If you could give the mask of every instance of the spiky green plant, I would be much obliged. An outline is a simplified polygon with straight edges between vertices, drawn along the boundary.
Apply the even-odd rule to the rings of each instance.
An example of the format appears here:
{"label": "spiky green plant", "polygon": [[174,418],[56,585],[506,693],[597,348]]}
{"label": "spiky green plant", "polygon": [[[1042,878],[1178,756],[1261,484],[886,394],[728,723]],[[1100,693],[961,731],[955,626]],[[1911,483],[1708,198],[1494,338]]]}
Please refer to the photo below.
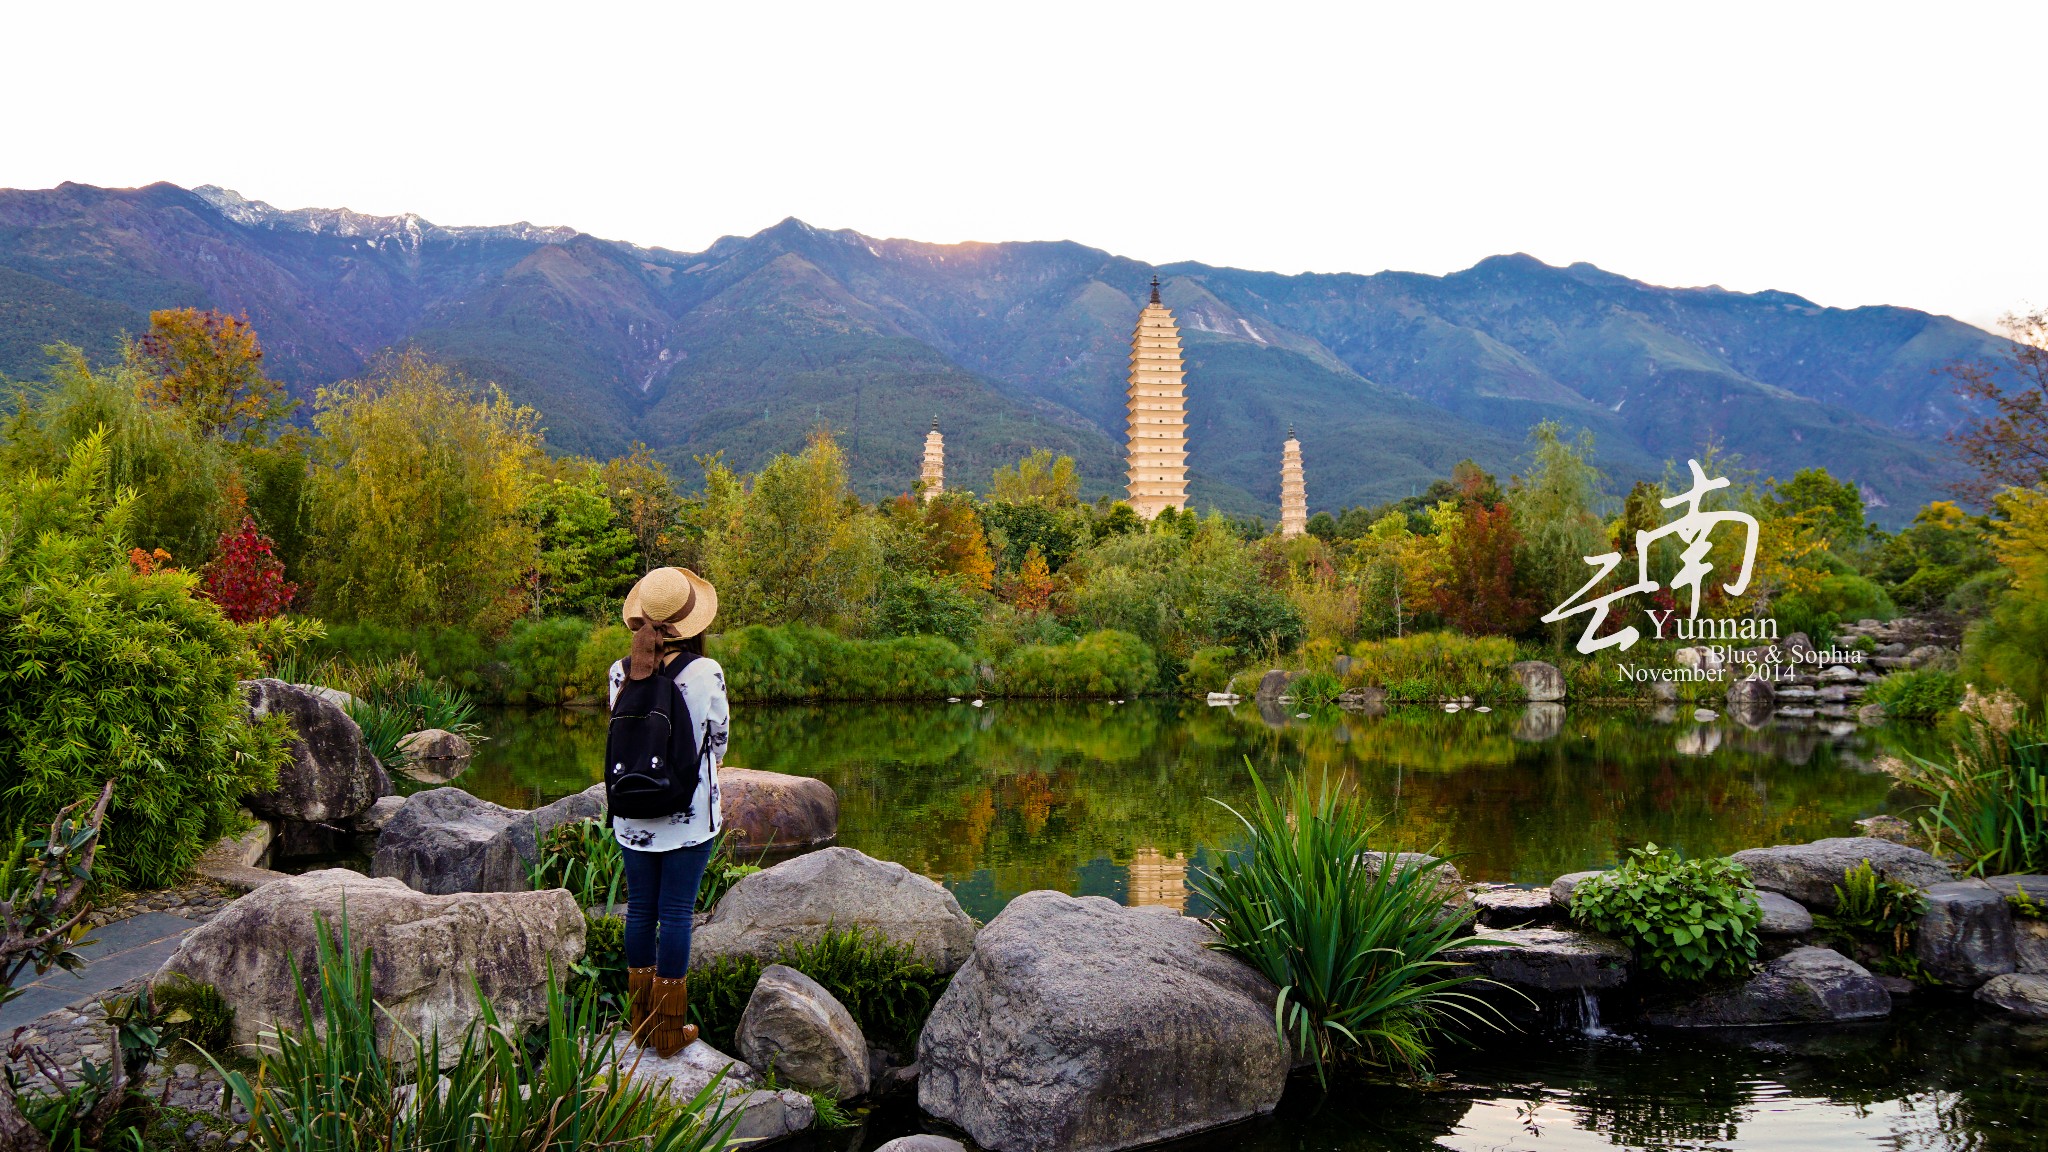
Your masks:
{"label": "spiky green plant", "polygon": [[1920,823],[1936,854],[1958,857],[1971,876],[2034,872],[2048,868],[2048,744],[2039,728],[2025,725],[2003,728],[1977,720],[1966,720],[1960,727],[1951,756],[1939,760],[1910,757],[1914,783],[1934,797],[1935,803]]}
{"label": "spiky green plant", "polygon": [[625,880],[622,851],[608,826],[597,820],[578,820],[558,824],[541,839],[537,859],[527,874],[531,887],[537,891],[565,887],[575,896],[580,907],[613,907],[625,897]]}
{"label": "spiky green plant", "polygon": [[1369,854],[1374,824],[1358,797],[1338,781],[1289,776],[1281,800],[1253,773],[1254,803],[1249,814],[1230,809],[1250,834],[1250,850],[1193,874],[1193,888],[1216,909],[1210,921],[1222,938],[1220,946],[1247,961],[1280,987],[1274,1018],[1283,1040],[1313,1063],[1325,1083],[1330,1066],[1347,1057],[1406,1072],[1426,1070],[1433,1040],[1458,1026],[1498,1027],[1505,1022],[1496,1009],[1463,989],[1476,979],[1471,970],[1443,959],[1467,923],[1468,914],[1445,904],[1435,860],[1413,867],[1380,867]]}
{"label": "spiky green plant", "polygon": [[[278,1030],[255,1078],[214,1065],[248,1114],[249,1147],[269,1152],[560,1152],[629,1148],[641,1152],[707,1152],[727,1146],[735,1117],[723,1115],[717,1078],[689,1101],[676,1102],[645,1081],[634,1079],[613,1058],[616,1030],[599,1028],[593,996],[571,1005],[551,973],[545,1034],[531,1053],[483,1001],[477,1018],[464,1032],[452,1063],[441,1063],[439,1036],[396,1032],[387,1044],[377,1038],[377,1017],[385,1011],[371,997],[371,951],[355,952],[344,915],[337,939],[323,918],[318,925],[319,1006],[300,988],[300,1026]],[[409,1045],[409,1059],[396,1055]]]}

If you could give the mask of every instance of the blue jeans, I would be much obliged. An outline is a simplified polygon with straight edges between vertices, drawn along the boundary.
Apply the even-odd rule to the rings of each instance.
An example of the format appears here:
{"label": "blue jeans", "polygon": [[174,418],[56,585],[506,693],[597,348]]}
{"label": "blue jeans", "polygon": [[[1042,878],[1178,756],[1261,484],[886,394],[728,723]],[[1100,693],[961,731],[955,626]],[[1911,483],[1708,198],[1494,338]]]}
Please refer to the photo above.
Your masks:
{"label": "blue jeans", "polygon": [[628,895],[623,944],[628,967],[656,966],[659,978],[683,978],[688,970],[695,898],[716,842],[716,837],[699,845],[662,852],[649,852],[622,847]]}

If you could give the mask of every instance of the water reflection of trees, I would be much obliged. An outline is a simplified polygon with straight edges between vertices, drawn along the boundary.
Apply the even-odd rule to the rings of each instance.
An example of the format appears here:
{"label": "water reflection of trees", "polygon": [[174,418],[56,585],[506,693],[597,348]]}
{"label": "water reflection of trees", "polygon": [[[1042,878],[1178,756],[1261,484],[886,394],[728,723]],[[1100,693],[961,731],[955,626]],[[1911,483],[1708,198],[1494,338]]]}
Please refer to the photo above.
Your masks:
{"label": "water reflection of trees", "polygon": [[[826,778],[842,798],[841,842],[955,882],[985,874],[995,901],[1036,886],[1079,890],[1081,870],[1100,860],[1125,868],[1140,851],[1197,861],[1203,849],[1228,848],[1239,840],[1237,822],[1210,797],[1241,807],[1250,799],[1246,763],[1271,778],[1290,770],[1332,770],[1353,780],[1385,819],[1384,839],[1395,847],[1452,851],[1471,878],[1541,883],[1564,872],[1608,863],[1647,839],[1699,855],[1850,832],[1850,821],[1884,809],[1891,781],[1854,767],[1873,752],[1848,752],[1819,736],[1733,729],[1711,755],[1684,755],[1673,746],[1684,725],[1653,725],[1642,714],[1572,710],[1555,739],[1518,741],[1514,712],[1445,714],[1431,709],[1399,709],[1371,718],[1333,712],[1274,728],[1252,711],[1164,701],[1078,704],[996,701],[981,710],[958,704],[745,708],[736,716],[733,763]],[[605,731],[602,715],[548,712],[495,715],[477,766],[461,783],[499,802],[529,806],[595,781]]]}

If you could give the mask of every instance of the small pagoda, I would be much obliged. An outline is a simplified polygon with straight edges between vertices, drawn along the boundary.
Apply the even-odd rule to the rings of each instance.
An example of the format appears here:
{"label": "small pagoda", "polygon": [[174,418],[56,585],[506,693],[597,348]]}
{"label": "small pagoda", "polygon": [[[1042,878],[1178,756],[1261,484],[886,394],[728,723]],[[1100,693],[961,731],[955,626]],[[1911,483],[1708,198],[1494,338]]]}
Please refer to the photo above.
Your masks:
{"label": "small pagoda", "polygon": [[934,415],[931,428],[926,437],[920,478],[923,500],[928,504],[944,491],[944,441],[939,429],[938,416]]}
{"label": "small pagoda", "polygon": [[1283,539],[1298,537],[1306,532],[1308,514],[1300,443],[1296,437],[1294,428],[1290,426],[1287,439],[1284,443],[1281,471],[1281,505],[1280,534]]}

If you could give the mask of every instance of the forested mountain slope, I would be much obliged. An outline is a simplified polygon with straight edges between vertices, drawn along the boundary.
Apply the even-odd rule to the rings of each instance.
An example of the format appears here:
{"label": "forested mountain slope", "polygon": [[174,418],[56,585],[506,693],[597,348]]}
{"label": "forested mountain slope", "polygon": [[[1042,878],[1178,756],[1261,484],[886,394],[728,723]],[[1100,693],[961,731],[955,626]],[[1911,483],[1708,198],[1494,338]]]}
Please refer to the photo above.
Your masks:
{"label": "forested mountain slope", "polygon": [[1544,417],[1591,429],[1618,486],[1718,438],[1767,476],[1818,464],[1860,482],[1888,520],[1939,494],[1953,466],[1940,439],[1962,415],[1937,369],[1956,358],[1996,354],[1996,338],[1954,320],[1902,308],[1824,309],[1789,293],[1657,288],[1583,264],[1557,269],[1525,256],[1499,256],[1447,277],[1402,273],[1286,276],[1193,264],[1149,265],[1069,242],[938,245],[814,229],[794,219],[694,254],[650,249],[532,224],[463,228],[335,210],[280,210],[217,188],[104,189],[68,184],[48,191],[0,191],[0,374],[33,379],[47,343],[68,340],[104,357],[155,308],[191,304],[247,313],[269,348],[272,370],[302,394],[356,372],[384,348],[416,343],[540,410],[556,449],[610,455],[641,439],[689,475],[691,456],[719,450],[741,468],[794,448],[821,422],[840,433],[860,487],[869,496],[908,489],[931,416],[941,417],[954,484],[984,486],[989,469],[1037,445],[1076,455],[1091,494],[1120,487],[1124,377],[1130,328],[1155,272],[1187,335],[1192,484],[1198,501],[1269,516],[1277,505],[1279,445],[1291,423],[1302,438],[1315,509],[1408,495],[1467,455],[1499,473],[1513,472],[1527,426]]}

